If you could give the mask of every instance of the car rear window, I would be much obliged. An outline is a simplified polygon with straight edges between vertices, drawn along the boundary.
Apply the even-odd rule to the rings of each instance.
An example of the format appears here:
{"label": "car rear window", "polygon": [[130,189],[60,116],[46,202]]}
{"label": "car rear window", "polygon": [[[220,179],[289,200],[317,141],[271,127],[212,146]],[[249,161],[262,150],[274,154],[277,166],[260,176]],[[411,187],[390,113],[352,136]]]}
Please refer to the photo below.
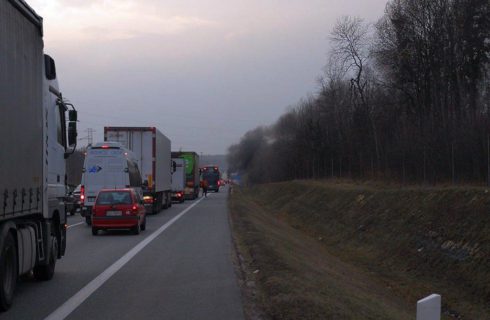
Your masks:
{"label": "car rear window", "polygon": [[130,192],[126,191],[111,191],[109,192],[100,192],[97,198],[96,205],[106,205],[127,204],[132,204],[132,200],[131,197]]}

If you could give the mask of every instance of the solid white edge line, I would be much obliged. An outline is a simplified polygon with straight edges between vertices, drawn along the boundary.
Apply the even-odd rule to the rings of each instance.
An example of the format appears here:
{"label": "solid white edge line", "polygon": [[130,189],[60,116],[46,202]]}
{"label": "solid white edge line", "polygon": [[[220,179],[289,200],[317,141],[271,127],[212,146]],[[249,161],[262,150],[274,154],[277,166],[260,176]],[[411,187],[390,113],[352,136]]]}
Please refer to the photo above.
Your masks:
{"label": "solid white edge line", "polygon": [[47,320],[59,320],[64,319],[69,315],[98,289],[137,254],[143,249],[164,231],[205,198],[202,198],[181,212],[139,243],[90,282],[53,312],[44,319]]}
{"label": "solid white edge line", "polygon": [[67,226],[67,229],[69,229],[69,228],[77,226],[86,223],[84,221],[70,225]]}

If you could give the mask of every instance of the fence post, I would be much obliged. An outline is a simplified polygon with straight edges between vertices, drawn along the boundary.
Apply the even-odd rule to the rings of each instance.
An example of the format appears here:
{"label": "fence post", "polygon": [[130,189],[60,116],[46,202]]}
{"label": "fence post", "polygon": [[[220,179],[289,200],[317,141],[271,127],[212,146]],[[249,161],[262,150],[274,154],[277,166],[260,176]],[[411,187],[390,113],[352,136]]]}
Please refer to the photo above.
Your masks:
{"label": "fence post", "polygon": [[422,299],[417,302],[417,311],[416,320],[440,320],[441,312],[441,296],[437,294],[431,294],[431,295]]}

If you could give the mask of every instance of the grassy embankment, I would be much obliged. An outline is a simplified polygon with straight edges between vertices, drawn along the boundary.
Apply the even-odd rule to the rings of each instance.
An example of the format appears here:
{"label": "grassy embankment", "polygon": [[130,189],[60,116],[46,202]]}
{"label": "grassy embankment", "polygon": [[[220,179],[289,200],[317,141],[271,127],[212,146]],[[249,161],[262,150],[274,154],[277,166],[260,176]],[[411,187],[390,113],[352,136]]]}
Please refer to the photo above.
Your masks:
{"label": "grassy embankment", "polygon": [[234,238],[239,253],[248,294],[271,319],[415,319],[416,300],[432,293],[442,294],[444,319],[490,319],[490,192],[483,188],[454,187],[440,188],[378,186],[343,182],[296,181],[264,185],[232,193],[230,200]]}

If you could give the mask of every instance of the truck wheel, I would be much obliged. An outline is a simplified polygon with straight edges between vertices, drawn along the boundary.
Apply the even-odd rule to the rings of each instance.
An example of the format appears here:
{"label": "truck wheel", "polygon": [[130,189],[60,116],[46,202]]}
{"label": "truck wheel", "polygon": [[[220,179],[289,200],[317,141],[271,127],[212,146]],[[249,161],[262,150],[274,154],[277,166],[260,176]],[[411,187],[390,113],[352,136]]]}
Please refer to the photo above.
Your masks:
{"label": "truck wheel", "polygon": [[167,200],[169,204],[168,206],[169,208],[172,207],[172,200],[170,194],[167,194]]}
{"label": "truck wheel", "polygon": [[17,262],[17,250],[16,246],[15,241],[10,231],[5,239],[3,247],[0,252],[0,281],[1,279],[0,288],[0,310],[5,311],[9,309],[12,303],[14,293],[16,285],[18,269]]}
{"label": "truck wheel", "polygon": [[163,206],[162,204],[163,209],[168,209],[169,207],[168,198],[166,194],[162,194],[162,201],[164,201]]}
{"label": "truck wheel", "polygon": [[49,260],[47,265],[40,265],[36,266],[33,270],[34,278],[38,280],[44,281],[51,280],[54,275],[56,262],[58,254],[58,242],[56,237],[52,235],[51,239],[52,243],[52,248],[50,254],[48,258]]}
{"label": "truck wheel", "polygon": [[141,229],[142,231],[146,230],[146,214],[143,221],[143,223],[141,225]]}

